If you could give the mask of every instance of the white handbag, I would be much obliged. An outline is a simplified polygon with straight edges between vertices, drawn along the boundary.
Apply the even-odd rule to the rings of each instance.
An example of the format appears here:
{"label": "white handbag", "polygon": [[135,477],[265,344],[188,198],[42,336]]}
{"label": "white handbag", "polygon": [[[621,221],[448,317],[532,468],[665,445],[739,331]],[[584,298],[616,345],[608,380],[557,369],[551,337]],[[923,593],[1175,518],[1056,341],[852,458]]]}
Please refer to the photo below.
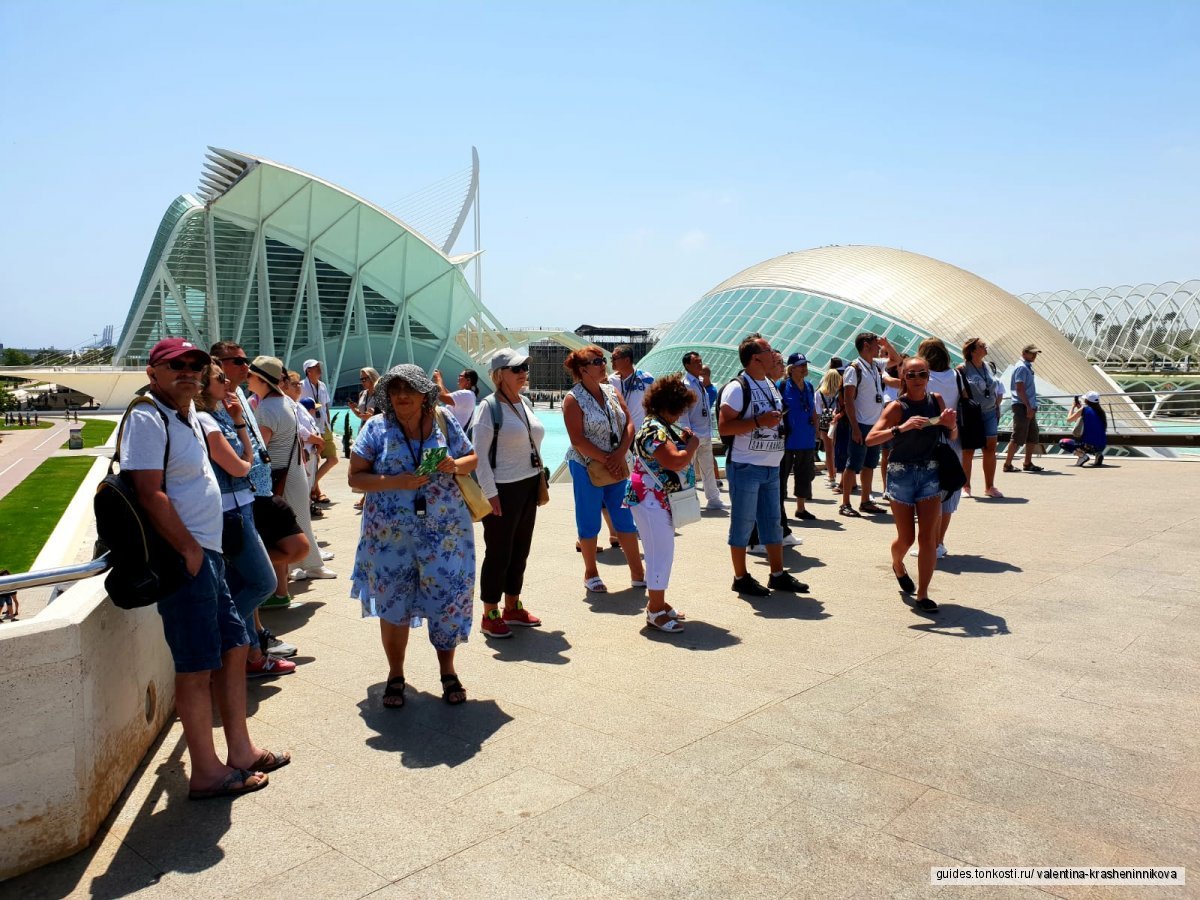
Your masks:
{"label": "white handbag", "polygon": [[673,526],[678,528],[700,521],[702,517],[698,494],[694,486],[671,493],[667,493],[659,480],[644,464],[640,458],[635,457],[635,464],[642,474],[653,480],[654,484],[664,495],[667,499]]}

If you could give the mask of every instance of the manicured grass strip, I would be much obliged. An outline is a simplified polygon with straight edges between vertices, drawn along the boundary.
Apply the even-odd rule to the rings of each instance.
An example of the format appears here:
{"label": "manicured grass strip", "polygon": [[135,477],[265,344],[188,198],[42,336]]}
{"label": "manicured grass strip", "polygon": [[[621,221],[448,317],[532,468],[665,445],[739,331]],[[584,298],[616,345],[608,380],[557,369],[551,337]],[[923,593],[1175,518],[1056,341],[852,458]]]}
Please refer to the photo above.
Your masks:
{"label": "manicured grass strip", "polygon": [[8,425],[0,424],[0,432],[14,432],[45,429],[53,426],[53,421],[41,420],[35,425]]}
{"label": "manicured grass strip", "polygon": [[[80,420],[80,424],[84,426],[81,433],[84,449],[103,446],[116,427],[117,423],[112,421],[86,418]],[[68,441],[64,443],[60,449],[68,449],[69,437]]]}
{"label": "manicured grass strip", "polygon": [[0,568],[6,568],[15,573],[27,572],[58,522],[95,460],[90,457],[53,457],[45,461],[5,497],[0,498]]}

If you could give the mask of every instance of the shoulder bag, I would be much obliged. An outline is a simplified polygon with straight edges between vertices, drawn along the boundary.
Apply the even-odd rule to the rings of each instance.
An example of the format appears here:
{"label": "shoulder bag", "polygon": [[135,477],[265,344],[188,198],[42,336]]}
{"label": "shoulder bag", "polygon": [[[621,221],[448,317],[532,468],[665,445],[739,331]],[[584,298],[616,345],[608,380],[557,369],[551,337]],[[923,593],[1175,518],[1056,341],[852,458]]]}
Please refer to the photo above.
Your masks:
{"label": "shoulder bag", "polygon": [[[460,474],[454,476],[455,481],[458,486],[473,522],[479,522],[492,512],[490,501],[485,497],[482,490],[476,481],[470,475]],[[436,421],[448,446],[448,435],[443,410],[439,407],[436,411]]]}
{"label": "shoulder bag", "polygon": [[955,369],[959,392],[959,398],[957,412],[957,423],[959,431],[959,442],[964,450],[974,450],[983,449],[987,442],[984,432],[982,409],[980,404],[975,398],[962,366]]}
{"label": "shoulder bag", "polygon": [[[698,494],[694,485],[674,492],[668,493],[658,478],[649,469],[639,456],[635,456],[635,463],[644,475],[650,478],[667,499],[673,526],[680,527],[696,523],[702,519]],[[681,442],[680,437],[664,422],[664,427],[672,441],[678,446]]]}

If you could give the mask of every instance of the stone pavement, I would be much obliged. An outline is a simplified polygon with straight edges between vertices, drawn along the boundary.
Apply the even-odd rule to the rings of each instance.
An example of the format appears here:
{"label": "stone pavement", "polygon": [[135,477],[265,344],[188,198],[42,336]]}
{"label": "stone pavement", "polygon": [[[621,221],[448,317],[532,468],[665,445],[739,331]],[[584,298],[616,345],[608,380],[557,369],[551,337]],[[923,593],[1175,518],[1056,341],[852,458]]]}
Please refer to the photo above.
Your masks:
{"label": "stone pavement", "polygon": [[408,706],[399,712],[380,708],[386,666],[374,624],[346,594],[358,526],[345,487],[329,485],[338,502],[318,529],[336,551],[339,579],[303,585],[303,605],[267,615],[271,626],[302,648],[297,674],[251,687],[252,733],[266,746],[291,749],[296,758],[262,792],[231,802],[188,803],[179,726],[169,729],[91,849],[0,887],[10,896],[418,898],[443,897],[1121,897],[1151,893],[1133,888],[930,888],[931,865],[1167,864],[1191,867],[1189,884],[1154,895],[1200,896],[1200,562],[1197,551],[1200,468],[1192,463],[1117,459],[1103,470],[1073,468],[1051,457],[1045,474],[1001,476],[1006,501],[963,501],[932,591],[944,610],[937,620],[916,616],[900,599],[888,565],[891,519],[839,520],[828,489],[818,486],[817,521],[804,528],[803,554],[786,556],[813,594],[746,601],[731,593],[723,513],[687,529],[679,541],[670,599],[691,617],[683,636],[642,630],[642,593],[630,590],[618,550],[603,553],[601,570],[614,594],[584,594],[568,486],[555,486],[552,503],[541,511],[525,600],[547,624],[498,643],[472,635],[457,665],[472,700],[458,709],[440,703],[434,654],[420,631],[410,644]]}

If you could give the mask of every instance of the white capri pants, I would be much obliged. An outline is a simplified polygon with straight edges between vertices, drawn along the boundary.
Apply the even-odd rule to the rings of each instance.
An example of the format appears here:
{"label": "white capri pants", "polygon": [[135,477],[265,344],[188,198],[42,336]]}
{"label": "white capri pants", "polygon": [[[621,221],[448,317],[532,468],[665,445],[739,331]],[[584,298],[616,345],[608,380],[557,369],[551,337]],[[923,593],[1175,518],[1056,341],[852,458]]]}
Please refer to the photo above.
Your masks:
{"label": "white capri pants", "polygon": [[675,536],[670,512],[661,507],[652,493],[648,493],[645,499],[631,510],[644,551],[647,589],[663,592],[667,589],[673,564]]}

